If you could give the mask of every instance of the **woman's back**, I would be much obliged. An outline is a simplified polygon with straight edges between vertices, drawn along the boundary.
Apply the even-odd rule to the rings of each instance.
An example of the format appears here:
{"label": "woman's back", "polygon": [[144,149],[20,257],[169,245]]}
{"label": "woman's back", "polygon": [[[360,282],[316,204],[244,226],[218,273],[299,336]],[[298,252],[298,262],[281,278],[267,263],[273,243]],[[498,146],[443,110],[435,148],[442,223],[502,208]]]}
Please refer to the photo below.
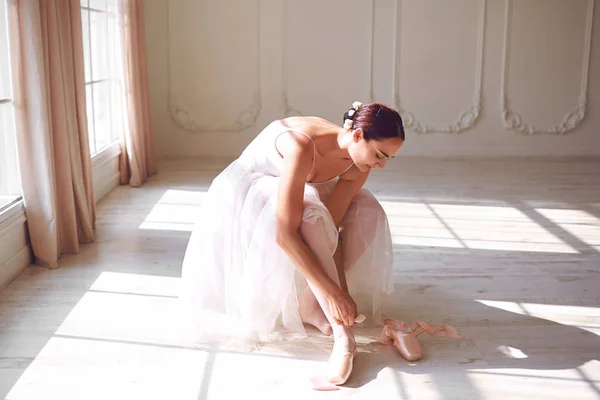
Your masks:
{"label": "woman's back", "polygon": [[329,144],[334,141],[336,135],[330,133],[336,131],[340,127],[324,119],[316,117],[291,117],[275,121],[270,124],[249,144],[240,157],[240,161],[251,170],[273,176],[280,176],[283,165],[283,159],[287,149],[293,146],[293,142],[307,138],[312,142],[313,146],[307,146],[305,151],[310,151],[313,158],[313,168],[307,181],[316,183],[329,181],[346,172],[353,165],[351,160],[332,157],[326,153]]}

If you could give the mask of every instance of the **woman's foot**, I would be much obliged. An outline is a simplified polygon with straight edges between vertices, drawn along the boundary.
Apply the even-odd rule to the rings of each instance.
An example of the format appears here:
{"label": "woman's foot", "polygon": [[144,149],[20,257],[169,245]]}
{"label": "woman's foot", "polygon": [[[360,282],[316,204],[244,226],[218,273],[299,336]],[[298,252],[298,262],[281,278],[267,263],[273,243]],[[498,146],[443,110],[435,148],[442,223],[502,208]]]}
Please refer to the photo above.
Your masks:
{"label": "woman's foot", "polygon": [[357,350],[356,342],[351,328],[345,328],[336,335],[332,351],[328,363],[328,367],[327,380],[334,385],[341,385],[345,383],[351,374],[353,367],[353,360],[356,354]]}
{"label": "woman's foot", "polygon": [[298,309],[300,316],[302,322],[315,326],[321,332],[326,336],[330,336],[333,334],[333,330],[323,311],[318,302],[311,289],[307,286],[306,288],[299,298],[299,305]]}

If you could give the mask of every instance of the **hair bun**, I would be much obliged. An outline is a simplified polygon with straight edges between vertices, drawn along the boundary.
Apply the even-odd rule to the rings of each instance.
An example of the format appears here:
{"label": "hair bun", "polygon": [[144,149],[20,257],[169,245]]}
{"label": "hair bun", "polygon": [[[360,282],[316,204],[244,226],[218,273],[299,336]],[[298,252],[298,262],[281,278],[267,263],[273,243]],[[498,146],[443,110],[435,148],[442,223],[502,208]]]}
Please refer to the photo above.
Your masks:
{"label": "hair bun", "polygon": [[[348,109],[345,113],[343,118],[345,127],[347,125],[351,126],[351,122],[349,125],[348,120],[353,121],[354,117],[355,114],[362,105],[362,103],[358,101],[354,101],[356,102],[353,102],[351,108]],[[351,128],[347,128],[345,129],[349,129]]]}
{"label": "hair bun", "polygon": [[343,127],[347,130],[358,129],[362,129],[365,140],[381,140],[387,138],[399,138],[404,141],[405,137],[402,118],[394,108],[382,103],[374,103],[362,104],[361,102],[355,101],[349,109],[344,114],[342,122]]}
{"label": "hair bun", "polygon": [[353,117],[355,113],[362,105],[362,103],[357,101],[355,101],[354,103],[353,101],[352,107],[348,110],[347,115],[348,117],[353,118]]}

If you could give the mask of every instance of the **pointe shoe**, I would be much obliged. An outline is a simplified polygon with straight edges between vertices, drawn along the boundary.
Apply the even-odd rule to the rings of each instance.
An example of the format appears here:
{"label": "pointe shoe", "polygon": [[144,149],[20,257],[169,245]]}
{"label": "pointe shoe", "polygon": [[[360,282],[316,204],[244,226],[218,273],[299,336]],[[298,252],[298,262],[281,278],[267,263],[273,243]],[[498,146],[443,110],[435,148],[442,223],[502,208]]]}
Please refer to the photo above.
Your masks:
{"label": "pointe shoe", "polygon": [[449,325],[445,324],[435,327],[423,321],[416,321],[410,326],[403,322],[390,319],[385,319],[383,332],[380,336],[379,342],[383,344],[393,344],[403,357],[409,361],[416,361],[421,359],[423,355],[422,349],[420,343],[417,338],[421,333],[426,332],[433,336],[455,338],[464,338],[456,329]]}
{"label": "pointe shoe", "polygon": [[339,340],[335,341],[328,363],[327,381],[334,385],[342,385],[348,380],[353,368],[353,360],[357,352],[357,346],[354,338],[349,338],[349,348],[347,348],[343,342]]}
{"label": "pointe shoe", "polygon": [[416,361],[421,359],[423,355],[422,347],[417,339],[417,337],[422,331],[412,329],[407,325],[405,323],[389,319],[384,320],[385,325],[380,340],[380,342],[387,344],[393,344],[394,346],[407,361]]}
{"label": "pointe shoe", "polygon": [[335,347],[334,348],[328,362],[328,371],[327,375],[319,375],[311,377],[311,385],[314,390],[323,391],[328,391],[339,390],[337,385],[343,385],[348,380],[353,368],[353,362],[356,352],[356,346],[354,343],[354,349],[349,352],[342,351],[336,352]]}
{"label": "pointe shoe", "polygon": [[[356,343],[354,339],[351,338],[350,349],[345,349],[338,343],[337,349],[335,342],[328,362],[327,375],[316,375],[311,378],[311,385],[314,390],[323,391],[327,391],[338,390],[337,385],[342,385],[348,380],[353,368],[353,360],[357,351]],[[360,324],[366,320],[365,315],[359,314],[355,319],[355,324]]]}

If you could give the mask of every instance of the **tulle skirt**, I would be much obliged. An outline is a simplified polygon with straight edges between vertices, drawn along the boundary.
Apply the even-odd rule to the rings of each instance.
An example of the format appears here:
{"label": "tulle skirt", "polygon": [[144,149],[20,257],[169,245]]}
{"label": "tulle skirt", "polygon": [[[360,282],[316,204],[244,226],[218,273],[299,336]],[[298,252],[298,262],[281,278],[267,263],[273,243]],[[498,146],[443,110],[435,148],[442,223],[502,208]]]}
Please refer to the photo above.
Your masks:
{"label": "tulle skirt", "polygon": [[[253,171],[238,160],[232,163],[213,180],[197,217],[183,261],[179,315],[183,324],[178,327],[188,340],[198,343],[235,338],[244,339],[265,339],[277,332],[305,336],[306,332],[298,312],[298,297],[307,283],[275,240],[276,212],[279,177]],[[393,292],[391,234],[386,216],[378,201],[364,188],[355,196],[338,230],[324,203],[333,190],[336,181],[319,184],[306,184],[305,188],[302,224],[318,224],[324,229],[325,245],[334,251],[341,238],[345,271],[350,294],[357,303],[359,311],[367,316],[370,324],[381,324],[384,296]]]}

